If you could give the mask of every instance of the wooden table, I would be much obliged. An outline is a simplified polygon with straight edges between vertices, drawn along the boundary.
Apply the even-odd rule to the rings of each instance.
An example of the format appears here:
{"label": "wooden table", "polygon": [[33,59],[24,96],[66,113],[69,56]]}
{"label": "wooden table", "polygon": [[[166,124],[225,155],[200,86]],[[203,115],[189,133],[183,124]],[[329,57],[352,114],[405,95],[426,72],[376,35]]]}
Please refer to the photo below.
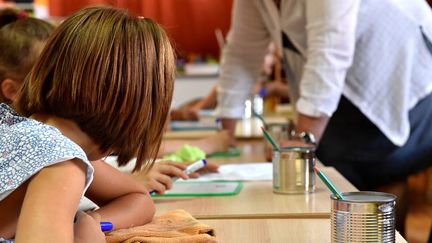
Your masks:
{"label": "wooden table", "polygon": [[[272,193],[272,181],[245,182],[242,190],[238,195],[225,197],[202,197],[180,198],[155,198],[156,211],[158,215],[173,209],[184,209],[200,220],[216,229],[218,242],[267,242],[330,242],[330,192],[318,178],[316,178],[316,191],[310,194],[294,195],[284,195]],[[242,153],[240,157],[212,159],[211,161],[222,164],[227,163],[254,162],[264,162],[264,148],[262,138],[252,140],[242,140],[238,143]],[[320,168],[341,192],[358,190],[333,168],[319,164]],[[406,242],[397,232],[397,243],[404,243]]]}
{"label": "wooden table", "polygon": [[[272,190],[272,181],[248,182],[244,182],[243,188],[238,195],[217,197],[186,197],[182,198],[174,197],[156,198],[154,199],[158,215],[174,209],[184,209],[199,219],[217,219],[240,218],[329,218],[331,206],[330,192],[321,181],[317,177],[316,184],[316,192],[308,194],[275,194]],[[322,170],[333,182],[340,191],[357,191],[355,187],[353,186],[336,171],[332,168],[322,168]]]}
{"label": "wooden table", "polygon": [[[316,192],[309,194],[274,194],[272,188],[272,181],[245,182],[241,191],[238,195],[218,197],[176,197],[156,198],[154,199],[158,215],[171,210],[181,208],[186,210],[191,213],[194,217],[202,219],[251,218],[329,218],[330,212],[330,192],[318,177],[316,177]],[[262,139],[255,139],[253,140],[243,140],[239,141],[239,146],[241,150],[241,157],[209,159],[209,161],[221,164],[228,163],[264,162],[264,148]],[[320,165],[321,169],[332,181],[340,191],[356,191],[358,190],[334,169]]]}
{"label": "wooden table", "polygon": [[[177,197],[155,198],[156,211],[158,215],[171,210],[180,208],[184,209],[190,213],[195,217],[201,219],[207,219],[248,218],[330,218],[330,192],[318,177],[316,177],[316,189],[314,193],[306,194],[273,194],[272,181],[243,182],[243,187],[239,194],[234,196],[210,197]],[[241,157],[209,159],[209,161],[221,164],[231,163],[252,162],[264,162],[264,143],[262,139],[242,140],[238,143],[241,150]],[[333,168],[329,167],[324,167],[319,163],[320,168],[332,181],[339,190],[343,192],[358,190]]]}
{"label": "wooden table", "polygon": [[[245,242],[250,243],[269,243],[274,242],[278,243],[295,242],[315,242],[324,243],[331,242],[331,236],[330,219],[227,219],[223,220],[218,219],[214,220],[200,220],[200,222],[207,224],[215,229],[218,242],[231,243],[229,242],[241,243]],[[406,243],[407,241],[396,231],[396,243]]]}

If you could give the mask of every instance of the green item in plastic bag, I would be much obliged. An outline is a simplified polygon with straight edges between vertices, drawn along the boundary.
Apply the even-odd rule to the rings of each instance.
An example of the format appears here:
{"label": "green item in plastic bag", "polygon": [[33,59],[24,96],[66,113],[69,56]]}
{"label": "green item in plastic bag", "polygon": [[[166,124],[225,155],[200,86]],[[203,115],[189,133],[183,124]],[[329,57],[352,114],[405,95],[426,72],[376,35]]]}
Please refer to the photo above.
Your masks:
{"label": "green item in plastic bag", "polygon": [[206,158],[206,155],[204,151],[197,147],[188,145],[187,143],[180,148],[172,154],[167,155],[163,157],[164,160],[168,160],[178,162],[188,162],[200,160]]}

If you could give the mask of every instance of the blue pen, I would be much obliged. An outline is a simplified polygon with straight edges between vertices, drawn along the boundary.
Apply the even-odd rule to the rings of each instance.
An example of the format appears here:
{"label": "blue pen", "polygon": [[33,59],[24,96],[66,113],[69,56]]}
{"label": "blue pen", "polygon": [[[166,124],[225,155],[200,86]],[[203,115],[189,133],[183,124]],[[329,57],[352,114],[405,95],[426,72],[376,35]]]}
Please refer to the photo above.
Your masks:
{"label": "blue pen", "polygon": [[101,221],[100,224],[102,232],[103,231],[111,231],[113,228],[113,224],[110,222],[105,221]]}
{"label": "blue pen", "polygon": [[[109,231],[113,229],[113,224],[111,222],[105,221],[101,221],[100,224],[101,230],[104,231]],[[77,216],[76,217],[75,215],[73,223],[74,222],[75,223],[77,219]],[[78,214],[84,212],[82,211],[78,211],[76,215],[78,215]]]}
{"label": "blue pen", "polygon": [[[188,175],[204,167],[205,167],[206,163],[207,163],[205,159],[201,159],[203,160],[199,160],[189,165],[183,172],[184,174]],[[173,183],[179,179],[179,177],[173,177],[172,180]],[[149,194],[154,195],[156,192],[156,190],[153,190],[149,192],[151,193]]]}
{"label": "blue pen", "polygon": [[267,93],[267,89],[264,85],[263,88],[262,86],[258,93],[259,96],[261,97],[265,97],[265,96]]}
{"label": "blue pen", "polygon": [[215,119],[215,122],[218,130],[222,130],[221,119],[221,117],[220,119],[219,117]]}

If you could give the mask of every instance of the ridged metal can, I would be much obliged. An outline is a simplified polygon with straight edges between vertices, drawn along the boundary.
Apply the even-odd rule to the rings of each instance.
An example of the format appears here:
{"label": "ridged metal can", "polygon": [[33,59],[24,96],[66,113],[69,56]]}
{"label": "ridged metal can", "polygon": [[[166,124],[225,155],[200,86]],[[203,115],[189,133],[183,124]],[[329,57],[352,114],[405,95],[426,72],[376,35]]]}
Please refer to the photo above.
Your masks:
{"label": "ridged metal can", "polygon": [[273,189],[274,193],[289,194],[310,193],[315,191],[315,175],[313,169],[315,165],[315,147],[286,147],[281,149],[278,151],[274,150],[272,155],[273,171]]}
{"label": "ridged metal can", "polygon": [[358,242],[382,242],[384,243],[395,242],[395,212],[396,196],[388,193],[365,191],[349,192],[342,193],[343,199],[337,199],[333,194],[331,197],[332,202],[331,211],[331,242],[343,243]]}

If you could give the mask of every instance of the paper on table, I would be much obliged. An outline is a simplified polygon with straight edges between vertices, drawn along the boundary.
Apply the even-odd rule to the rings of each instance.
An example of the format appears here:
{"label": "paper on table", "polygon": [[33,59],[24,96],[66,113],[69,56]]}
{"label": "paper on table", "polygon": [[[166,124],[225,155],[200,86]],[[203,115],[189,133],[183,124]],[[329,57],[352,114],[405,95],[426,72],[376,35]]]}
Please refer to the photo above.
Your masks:
{"label": "paper on table", "polygon": [[[194,179],[190,179],[187,181],[213,181],[217,180],[238,181],[253,181],[272,180],[272,163],[264,162],[262,163],[252,163],[230,164],[220,165],[218,173],[213,173],[203,174],[198,178]],[[105,159],[107,163],[123,172],[130,173],[133,169],[135,165],[136,160],[134,159],[129,162],[126,166],[120,167],[117,166],[117,156],[110,156]]]}
{"label": "paper on table", "polygon": [[220,165],[218,173],[213,173],[203,174],[198,178],[194,179],[190,179],[187,181],[212,181],[216,180],[241,181],[253,181],[272,180],[272,163],[254,163],[230,164]]}

